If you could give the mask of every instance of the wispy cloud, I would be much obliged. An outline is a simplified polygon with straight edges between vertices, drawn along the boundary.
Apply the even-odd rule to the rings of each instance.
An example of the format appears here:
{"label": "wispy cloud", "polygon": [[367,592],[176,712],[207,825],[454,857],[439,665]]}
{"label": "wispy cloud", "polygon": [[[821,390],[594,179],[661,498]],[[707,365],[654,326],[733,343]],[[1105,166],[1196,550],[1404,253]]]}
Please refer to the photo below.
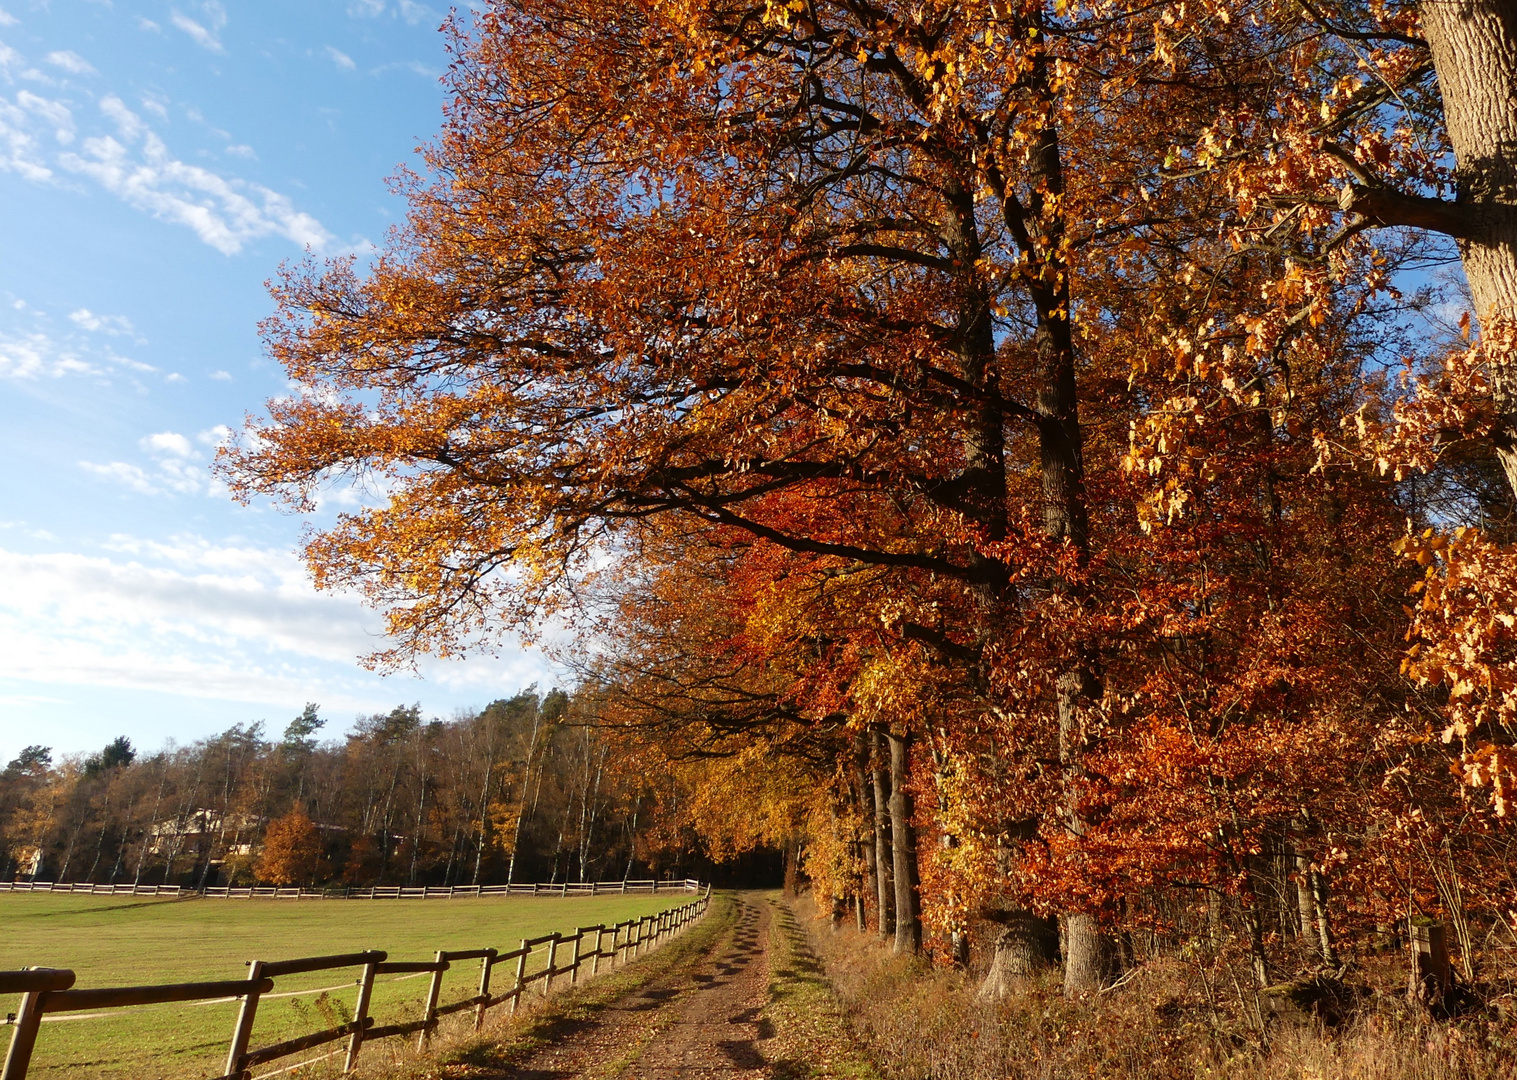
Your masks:
{"label": "wispy cloud", "polygon": [[[233,538],[218,542],[195,535],[176,535],[161,541],[117,534],[93,554],[61,551],[34,555],[0,548],[0,579],[11,583],[0,595],[0,676],[63,684],[143,688],[172,694],[240,701],[320,701],[335,708],[377,709],[398,693],[358,671],[353,662],[378,644],[378,618],[350,594],[317,593],[296,556]],[[538,656],[517,654],[505,659],[482,659],[464,664],[427,663],[422,670],[435,683],[469,692],[493,693],[543,678],[546,667]]]}
{"label": "wispy cloud", "polygon": [[75,329],[59,328],[45,315],[18,298],[8,305],[17,314],[7,319],[14,327],[18,319],[23,324],[11,330],[0,329],[0,380],[29,381],[77,376],[109,377],[117,373],[137,377],[158,372],[154,366],[123,355],[116,351],[108,338],[136,333],[131,323],[122,316],[99,316],[85,308],[78,308],[68,317]]}
{"label": "wispy cloud", "polygon": [[290,198],[258,184],[224,176],[173,157],[161,138],[117,98],[111,95],[101,100],[101,112],[115,122],[118,136],[97,136],[83,140],[80,151],[59,154],[58,164],[72,173],[89,177],[133,207],[160,219],[191,228],[202,241],[228,255],[238,253],[248,241],[276,234],[301,245],[323,251],[334,239],[314,216],[296,210]]}
{"label": "wispy cloud", "polygon": [[180,432],[168,431],[154,433],[139,439],[138,446],[148,459],[145,464],[121,461],[98,463],[80,460],[78,465],[82,470],[127,491],[150,496],[220,494],[222,489],[209,472],[210,452],[229,437],[229,430],[223,425],[199,433],[193,440]]}
{"label": "wispy cloud", "polygon": [[[33,183],[57,183],[59,172],[90,178],[131,206],[162,220],[189,227],[206,243],[227,254],[236,254],[250,241],[267,236],[280,236],[318,251],[326,250],[334,239],[314,216],[297,210],[288,197],[257,183],[227,176],[176,157],[146,121],[112,93],[97,99],[100,115],[115,133],[87,137],[75,150],[76,118],[67,101],[22,89],[11,98],[0,97],[0,172],[12,172]],[[24,64],[24,58],[0,42],[0,77]],[[143,97],[143,107],[166,120],[166,102],[157,94]],[[251,148],[233,144],[226,151],[234,156],[255,157]],[[205,4],[206,11],[221,12],[219,4]],[[53,53],[52,58],[76,56],[72,53]],[[226,133],[213,128],[213,132],[230,142]]]}
{"label": "wispy cloud", "polygon": [[87,75],[96,74],[96,69],[77,53],[67,50],[49,52],[45,58],[47,62],[70,73],[80,75]]}
{"label": "wispy cloud", "polygon": [[19,20],[4,9],[0,7],[0,26],[11,26],[18,25]]}
{"label": "wispy cloud", "polygon": [[356,65],[352,58],[347,54],[331,46],[326,46],[325,50],[327,54],[338,67],[347,70],[355,70]]}
{"label": "wispy cloud", "polygon": [[87,308],[81,307],[69,314],[70,321],[84,330],[114,335],[126,335],[134,333],[135,329],[130,321],[123,316],[105,316],[94,313]]}
{"label": "wispy cloud", "polygon": [[412,25],[427,22],[438,23],[442,17],[438,11],[414,0],[398,0],[392,5],[383,0],[350,0],[346,10],[351,17],[376,18],[388,13],[393,17],[397,17]]}
{"label": "wispy cloud", "polygon": [[86,359],[75,350],[57,343],[45,333],[33,332],[17,335],[0,335],[0,379],[27,380],[42,378],[57,378],[70,375],[98,375],[104,373],[104,368]]}
{"label": "wispy cloud", "polygon": [[225,53],[219,36],[227,21],[225,7],[217,0],[205,0],[200,6],[201,21],[176,10],[171,12],[171,23],[185,33],[200,46],[215,53]]}

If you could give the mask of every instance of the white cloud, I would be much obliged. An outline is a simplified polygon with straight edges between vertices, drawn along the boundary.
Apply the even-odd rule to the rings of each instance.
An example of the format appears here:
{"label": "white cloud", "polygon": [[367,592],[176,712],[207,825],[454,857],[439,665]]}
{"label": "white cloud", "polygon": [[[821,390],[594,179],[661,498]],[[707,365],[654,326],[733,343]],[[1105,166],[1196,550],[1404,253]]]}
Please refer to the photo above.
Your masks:
{"label": "white cloud", "polygon": [[195,453],[190,441],[186,436],[172,431],[152,434],[138,441],[143,449],[155,454],[165,454],[173,457],[188,458]]}
{"label": "white cloud", "polygon": [[419,61],[414,60],[403,62],[394,62],[381,65],[373,69],[375,75],[397,70],[410,71],[418,75],[429,78],[435,78],[440,76],[441,72]]}
{"label": "white cloud", "polygon": [[169,119],[167,107],[168,99],[160,95],[151,93],[145,93],[139,99],[142,108],[156,116],[161,120],[165,121]]}
{"label": "white cloud", "polygon": [[225,254],[236,254],[250,240],[278,234],[301,245],[322,251],[334,239],[315,217],[296,210],[289,198],[263,186],[219,174],[173,157],[159,136],[117,98],[110,95],[101,101],[101,111],[115,122],[122,141],[110,136],[94,136],[83,141],[80,152],[59,155],[59,164],[73,173],[89,177],[130,205],[162,220],[191,227],[201,240]]}
{"label": "white cloud", "polygon": [[0,379],[30,380],[40,378],[56,378],[69,375],[99,375],[105,373],[102,367],[85,359],[75,350],[56,342],[45,333],[32,332],[16,335],[0,335]]}
{"label": "white cloud", "polygon": [[148,129],[139,116],[128,108],[121,99],[113,95],[106,95],[99,103],[100,111],[108,118],[113,121],[121,137],[129,142],[137,141]]}
{"label": "white cloud", "polygon": [[243,144],[234,144],[225,148],[226,154],[251,160],[257,160],[258,155],[251,146]]}
{"label": "white cloud", "polygon": [[442,17],[432,9],[422,4],[416,3],[411,0],[399,0],[398,9],[401,16],[407,23],[414,25],[424,20],[436,22]]}
{"label": "white cloud", "polygon": [[123,462],[113,462],[106,464],[99,464],[81,460],[77,463],[83,470],[140,494],[153,495],[162,494],[164,490],[157,485],[141,467]]}
{"label": "white cloud", "polygon": [[176,10],[171,13],[171,23],[188,35],[200,46],[216,53],[226,52],[219,38],[220,31],[225,27],[227,19],[224,6],[217,0],[206,0],[200,6],[204,21],[198,21]]}
{"label": "white cloud", "polygon": [[[0,172],[12,172],[33,183],[53,183],[58,168],[75,175],[89,177],[133,207],[166,221],[191,227],[204,242],[227,254],[234,254],[251,240],[275,234],[316,250],[326,250],[334,239],[315,217],[297,210],[288,197],[256,183],[222,175],[173,156],[157,133],[116,95],[108,94],[99,99],[100,114],[113,126],[116,134],[88,137],[78,148],[51,152],[41,136],[49,130],[55,143],[71,148],[76,136],[75,116],[64,102],[21,89],[12,100],[0,96]],[[168,112],[160,94],[143,97],[143,107],[166,119]],[[0,42],[0,68],[20,62],[20,56]],[[227,153],[256,157],[249,147],[231,146]],[[219,5],[207,4],[207,10],[220,11]]]}
{"label": "white cloud", "polygon": [[[114,535],[99,555],[62,552],[27,554],[0,548],[0,642],[0,676],[59,684],[137,688],[184,696],[262,702],[321,700],[325,708],[364,711],[387,707],[399,693],[358,670],[353,660],[380,645],[379,619],[349,594],[317,593],[296,556],[233,539],[219,543],[181,534],[161,541]],[[422,670],[437,684],[487,696],[545,678],[541,658],[519,654],[503,660],[482,659],[462,664],[425,663]]]}
{"label": "white cloud", "polygon": [[134,328],[130,321],[123,316],[103,316],[92,312],[87,308],[82,307],[70,313],[69,320],[84,330],[115,335],[134,333]]}
{"label": "white cloud", "polygon": [[26,90],[21,90],[16,97],[16,105],[27,113],[38,118],[46,124],[52,126],[55,139],[61,144],[67,145],[73,141],[75,126],[71,111],[63,102],[38,96]]}
{"label": "white cloud", "polygon": [[161,34],[161,26],[156,22],[147,18],[139,16],[137,20],[137,24],[139,28],[145,31]]}
{"label": "white cloud", "polygon": [[45,58],[49,63],[73,74],[82,75],[97,74],[96,69],[77,53],[67,50],[61,50],[48,53]]}
{"label": "white cloud", "polygon": [[224,489],[209,473],[209,452],[230,438],[230,430],[221,424],[198,433],[193,439],[179,432],[165,431],[141,437],[137,444],[150,460],[148,466],[122,461],[103,463],[79,461],[78,466],[85,471],[128,491],[149,496],[170,495],[221,495]]}
{"label": "white cloud", "polygon": [[210,378],[217,381],[231,381],[234,377],[227,371],[218,369],[210,374]]}
{"label": "white cloud", "polygon": [[13,26],[18,24],[19,20],[4,9],[0,7],[0,26]]}
{"label": "white cloud", "polygon": [[347,70],[354,70],[356,65],[352,58],[347,54],[331,46],[326,46],[325,49],[328,55],[338,67]]}
{"label": "white cloud", "polygon": [[[46,115],[39,115],[38,103],[47,102],[24,88],[13,103],[0,97],[0,171],[9,171],[34,184],[44,184],[52,179],[53,171],[44,160],[35,132],[39,119],[46,121]],[[6,60],[0,54],[0,65]]]}
{"label": "white cloud", "polygon": [[350,0],[346,10],[351,17],[372,18],[382,16],[388,11],[413,26],[426,20],[437,24],[443,18],[438,11],[426,5],[410,0],[399,0],[392,8],[387,6],[385,0]]}

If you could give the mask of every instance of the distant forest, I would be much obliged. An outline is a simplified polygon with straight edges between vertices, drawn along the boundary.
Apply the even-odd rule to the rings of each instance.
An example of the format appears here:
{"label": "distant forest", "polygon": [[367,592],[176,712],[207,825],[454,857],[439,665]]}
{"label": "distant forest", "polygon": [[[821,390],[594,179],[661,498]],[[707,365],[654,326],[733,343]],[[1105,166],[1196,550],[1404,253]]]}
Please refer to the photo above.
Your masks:
{"label": "distant forest", "polygon": [[442,885],[603,880],[642,876],[685,875],[708,865],[692,832],[672,824],[678,800],[674,779],[633,763],[597,727],[583,721],[581,704],[559,689],[542,696],[533,689],[451,720],[425,719],[415,705],[361,718],[346,737],[323,742],[325,721],[312,704],[274,739],[262,723],[235,726],[211,738],[143,755],[123,736],[93,755],[55,757],[47,746],[29,746],[0,773],[0,878],[106,883],[243,885],[271,877],[263,849],[309,836],[298,884]]}

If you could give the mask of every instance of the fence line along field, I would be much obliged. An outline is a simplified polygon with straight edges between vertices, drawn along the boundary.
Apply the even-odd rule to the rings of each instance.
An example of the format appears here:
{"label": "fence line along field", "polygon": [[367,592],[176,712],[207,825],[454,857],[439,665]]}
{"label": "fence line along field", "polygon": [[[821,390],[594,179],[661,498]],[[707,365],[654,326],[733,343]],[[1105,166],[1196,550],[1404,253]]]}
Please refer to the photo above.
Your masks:
{"label": "fence line along field", "polygon": [[[392,900],[382,903],[241,902],[46,893],[0,894],[0,970],[36,966],[73,969],[79,988],[246,979],[246,962],[386,949],[390,960],[430,961],[437,950],[513,949],[520,940],[599,923],[610,924],[671,909],[689,901],[688,892],[607,894],[565,898],[557,896],[438,900]],[[239,1006],[235,1001],[174,1004],[46,1017],[28,1076],[45,1078],[202,1077],[220,1076]],[[252,1041],[262,1046],[336,1026],[352,1020],[358,989],[351,973],[326,971],[286,978],[259,1007]],[[426,975],[383,975],[375,982],[369,1011],[380,1025],[414,1020],[428,988]],[[478,972],[466,965],[451,970],[443,987],[443,1004],[477,993]],[[0,996],[0,1013],[16,1013],[20,998]]]}

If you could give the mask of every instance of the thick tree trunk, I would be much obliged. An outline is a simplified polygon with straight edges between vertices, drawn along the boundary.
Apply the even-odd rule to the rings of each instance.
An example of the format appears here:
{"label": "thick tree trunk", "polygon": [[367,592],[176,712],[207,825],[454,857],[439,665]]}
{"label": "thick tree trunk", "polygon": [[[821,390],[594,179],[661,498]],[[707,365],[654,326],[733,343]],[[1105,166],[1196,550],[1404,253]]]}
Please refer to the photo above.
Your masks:
{"label": "thick tree trunk", "polygon": [[1021,981],[1036,974],[1057,958],[1058,930],[1054,920],[1040,917],[1025,909],[999,912],[995,918],[999,928],[994,941],[990,966],[979,993],[989,999],[999,1000],[1014,992]]}
{"label": "thick tree trunk", "polygon": [[[1083,835],[1086,826],[1078,808],[1079,772],[1085,737],[1081,714],[1096,691],[1095,679],[1087,668],[1081,667],[1061,674],[1057,686],[1061,762],[1064,770],[1066,830],[1073,836]],[[1071,996],[1099,989],[1109,975],[1116,956],[1115,943],[1094,917],[1086,913],[1074,912],[1066,915],[1064,922],[1064,991]]]}
{"label": "thick tree trunk", "polygon": [[873,755],[873,795],[875,818],[875,847],[876,881],[879,914],[878,933],[882,939],[890,936],[894,929],[894,889],[891,879],[892,855],[892,838],[890,832],[890,774],[882,735],[877,731],[872,733]]}
{"label": "thick tree trunk", "polygon": [[910,768],[910,741],[908,737],[886,734],[889,742],[891,788],[890,809],[895,897],[895,926],[894,953],[916,954],[921,948],[920,907],[916,858],[915,832],[912,820],[914,809],[912,800],[907,790]]}
{"label": "thick tree trunk", "polygon": [[[1509,0],[1425,0],[1418,6],[1424,34],[1429,44],[1443,101],[1446,124],[1456,160],[1459,211],[1464,225],[1458,245],[1478,317],[1487,329],[1492,318],[1517,319],[1517,6]],[[1517,355],[1500,365],[1492,378],[1500,416],[1496,438],[1497,448],[1511,487],[1517,494]]]}

